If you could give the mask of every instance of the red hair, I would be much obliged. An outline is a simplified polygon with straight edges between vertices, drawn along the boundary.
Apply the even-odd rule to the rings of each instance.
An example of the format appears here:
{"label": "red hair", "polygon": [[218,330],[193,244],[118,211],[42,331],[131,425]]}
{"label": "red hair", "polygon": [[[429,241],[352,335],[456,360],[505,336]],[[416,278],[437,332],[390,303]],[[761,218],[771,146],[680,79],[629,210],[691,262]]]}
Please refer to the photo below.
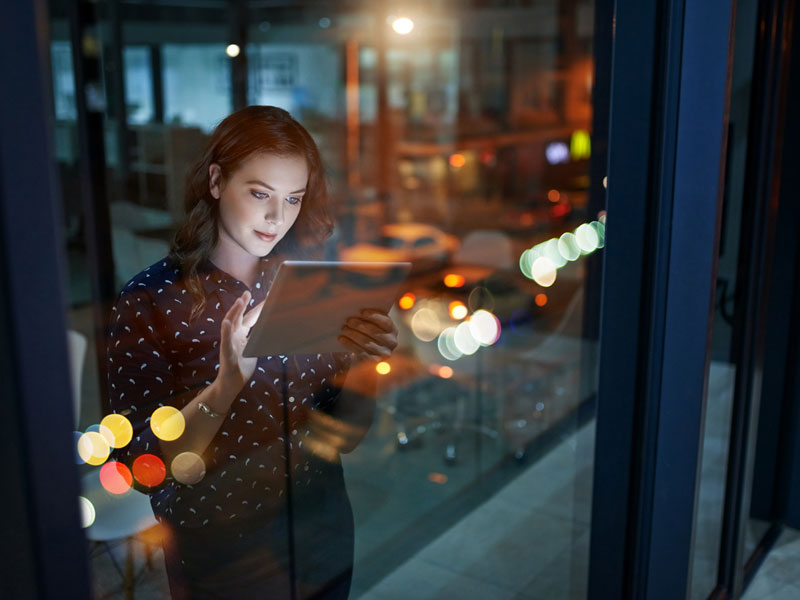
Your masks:
{"label": "red hair", "polygon": [[211,136],[200,158],[187,175],[184,205],[186,220],[175,235],[170,253],[181,265],[190,292],[195,302],[192,312],[193,319],[203,311],[205,300],[198,269],[209,257],[218,240],[219,201],[209,193],[209,166],[213,163],[219,164],[223,178],[228,178],[252,156],[264,153],[284,157],[299,156],[305,158],[309,173],[306,190],[298,217],[293,226],[271,252],[280,255],[300,257],[317,252],[333,230],[322,160],[316,144],[307,131],[285,110],[272,106],[250,106],[231,114],[218,124]]}

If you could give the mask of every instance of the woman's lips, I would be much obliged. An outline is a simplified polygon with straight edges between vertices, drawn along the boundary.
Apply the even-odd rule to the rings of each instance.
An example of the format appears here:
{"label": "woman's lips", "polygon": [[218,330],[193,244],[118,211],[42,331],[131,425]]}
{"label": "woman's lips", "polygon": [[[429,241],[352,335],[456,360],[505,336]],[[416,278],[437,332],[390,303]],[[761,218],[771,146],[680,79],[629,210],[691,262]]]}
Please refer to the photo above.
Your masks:
{"label": "woman's lips", "polygon": [[276,234],[266,234],[261,232],[257,230],[255,230],[256,235],[263,241],[267,242],[271,242],[275,240],[276,236]]}

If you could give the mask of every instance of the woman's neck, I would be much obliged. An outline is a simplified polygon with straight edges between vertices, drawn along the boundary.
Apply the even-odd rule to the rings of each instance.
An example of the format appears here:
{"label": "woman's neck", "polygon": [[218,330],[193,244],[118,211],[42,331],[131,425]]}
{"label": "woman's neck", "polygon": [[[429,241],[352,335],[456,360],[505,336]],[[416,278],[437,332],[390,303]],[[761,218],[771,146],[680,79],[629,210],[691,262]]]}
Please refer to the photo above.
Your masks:
{"label": "woman's neck", "polygon": [[260,273],[261,265],[261,258],[250,254],[236,245],[232,248],[221,239],[210,254],[210,259],[215,266],[241,281],[249,288],[253,287]]}

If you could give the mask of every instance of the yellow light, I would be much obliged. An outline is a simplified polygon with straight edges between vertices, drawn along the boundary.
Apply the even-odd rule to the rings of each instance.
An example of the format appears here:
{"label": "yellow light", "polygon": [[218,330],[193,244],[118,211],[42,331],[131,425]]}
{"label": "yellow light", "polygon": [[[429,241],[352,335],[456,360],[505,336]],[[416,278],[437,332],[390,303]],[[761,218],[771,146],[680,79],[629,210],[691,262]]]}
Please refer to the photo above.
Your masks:
{"label": "yellow light", "polygon": [[171,441],[180,437],[185,429],[185,420],[181,412],[177,409],[171,406],[164,406],[155,410],[151,417],[150,426],[154,434],[159,438],[165,441]]}
{"label": "yellow light", "polygon": [[117,449],[125,446],[131,441],[133,432],[132,426],[130,422],[125,416],[118,414],[110,414],[103,418],[100,424],[102,433],[103,428],[107,428],[113,436],[113,440],[110,444]]}
{"label": "yellow light", "polygon": [[574,160],[578,160],[590,157],[591,151],[591,139],[589,133],[584,130],[577,130],[571,135],[570,146],[570,157]]}
{"label": "yellow light", "polygon": [[449,164],[454,168],[460,168],[464,166],[466,162],[465,157],[459,153],[454,153],[449,158]]}
{"label": "yellow light", "polygon": [[84,462],[94,466],[102,465],[107,459],[110,453],[110,447],[106,437],[95,431],[89,431],[80,436],[78,443],[78,453],[80,457]]}
{"label": "yellow light", "polygon": [[604,176],[602,182],[604,188],[607,188],[607,176]]}
{"label": "yellow light", "polygon": [[448,311],[452,319],[456,320],[460,320],[465,318],[468,314],[468,310],[464,303],[460,301],[453,301],[449,303]]}
{"label": "yellow light", "polygon": [[546,305],[548,301],[548,298],[546,294],[542,293],[538,293],[535,297],[534,300],[536,305],[540,307],[542,307]]}
{"label": "yellow light", "polygon": [[386,375],[391,371],[391,367],[389,363],[384,361],[380,361],[382,362],[377,363],[376,367],[375,367],[377,372],[382,375]]}
{"label": "yellow light", "polygon": [[414,27],[414,22],[410,19],[406,17],[400,17],[392,20],[392,27],[395,32],[402,35],[406,35],[412,31]]}
{"label": "yellow light", "polygon": [[415,302],[415,295],[412,293],[406,293],[399,299],[398,304],[401,309],[408,310],[414,306]]}
{"label": "yellow light", "polygon": [[442,366],[438,369],[438,373],[439,377],[446,379],[451,378],[453,375],[453,370],[451,367],[444,365],[446,366]]}
{"label": "yellow light", "polygon": [[230,57],[232,58],[238,56],[240,53],[240,47],[236,44],[231,44],[226,47],[226,54]]}
{"label": "yellow light", "polygon": [[187,451],[179,454],[174,458],[171,464],[171,471],[174,478],[181,483],[190,485],[195,484],[202,480],[206,473],[206,468],[203,459],[195,453]]}
{"label": "yellow light", "polygon": [[450,273],[445,276],[443,281],[446,286],[450,288],[455,288],[462,287],[465,283],[465,279],[462,275]]}

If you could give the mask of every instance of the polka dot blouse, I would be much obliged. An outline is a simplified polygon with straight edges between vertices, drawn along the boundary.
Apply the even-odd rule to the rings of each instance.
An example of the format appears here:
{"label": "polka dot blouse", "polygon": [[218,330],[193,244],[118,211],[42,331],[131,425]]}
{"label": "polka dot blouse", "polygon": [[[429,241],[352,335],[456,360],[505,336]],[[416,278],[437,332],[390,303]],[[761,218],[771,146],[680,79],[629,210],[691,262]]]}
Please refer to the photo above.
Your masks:
{"label": "polka dot blouse", "polygon": [[[215,523],[241,521],[282,511],[291,485],[295,497],[322,485],[328,494],[339,485],[345,493],[338,453],[312,451],[315,441],[312,431],[314,418],[324,418],[335,405],[340,390],[335,383],[341,381],[349,366],[346,353],[260,357],[253,375],[236,396],[220,428],[201,458],[205,464],[205,477],[193,484],[181,483],[174,475],[149,424],[152,412],[163,405],[181,409],[213,381],[219,368],[219,340],[221,320],[247,286],[208,261],[199,269],[207,303],[198,318],[190,319],[193,302],[177,262],[168,257],[145,269],[123,287],[111,316],[108,353],[109,392],[112,411],[127,416],[134,428],[132,443],[115,451],[114,458],[132,468],[136,458],[151,453],[165,463],[166,476],[162,483],[149,488],[135,481],[137,489],[149,493],[156,518],[193,529]],[[264,299],[277,267],[265,257],[259,277],[252,290],[251,307]]]}

